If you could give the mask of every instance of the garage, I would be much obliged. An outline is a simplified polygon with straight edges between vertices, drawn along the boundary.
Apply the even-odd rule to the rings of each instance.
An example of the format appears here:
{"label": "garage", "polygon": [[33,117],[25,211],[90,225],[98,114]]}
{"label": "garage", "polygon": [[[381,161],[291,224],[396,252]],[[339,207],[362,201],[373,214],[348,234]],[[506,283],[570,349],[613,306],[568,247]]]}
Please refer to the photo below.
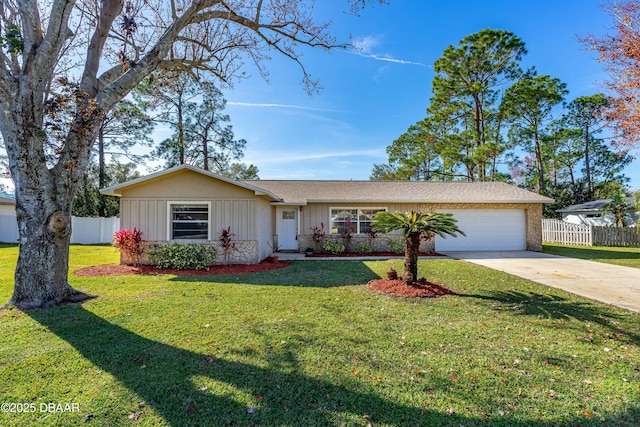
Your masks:
{"label": "garage", "polygon": [[467,236],[441,238],[436,236],[435,251],[499,250],[526,250],[526,218],[524,209],[454,209],[452,210],[442,210],[442,212],[452,213],[457,220],[459,227]]}

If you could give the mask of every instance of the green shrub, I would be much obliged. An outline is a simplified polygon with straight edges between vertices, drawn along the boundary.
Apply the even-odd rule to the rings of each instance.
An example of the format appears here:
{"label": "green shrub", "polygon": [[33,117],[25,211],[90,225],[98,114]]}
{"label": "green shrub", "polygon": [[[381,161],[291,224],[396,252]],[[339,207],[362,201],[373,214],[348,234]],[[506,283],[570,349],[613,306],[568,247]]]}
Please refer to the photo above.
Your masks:
{"label": "green shrub", "polygon": [[149,247],[149,259],[152,264],[159,268],[163,269],[167,268],[172,269],[195,269],[202,270],[207,268],[215,262],[216,254],[216,250],[214,247],[197,244],[183,244],[172,243],[168,244],[154,245]]}
{"label": "green shrub", "polygon": [[361,254],[367,254],[372,252],[372,248],[370,244],[368,242],[360,241],[355,244],[355,248],[354,249],[356,253]]}
{"label": "green shrub", "polygon": [[345,252],[345,245],[339,241],[325,240],[323,243],[323,248],[324,250],[333,254],[341,254]]}
{"label": "green shrub", "polygon": [[389,246],[391,252],[398,253],[403,253],[405,250],[405,244],[404,240],[387,239],[387,242]]}

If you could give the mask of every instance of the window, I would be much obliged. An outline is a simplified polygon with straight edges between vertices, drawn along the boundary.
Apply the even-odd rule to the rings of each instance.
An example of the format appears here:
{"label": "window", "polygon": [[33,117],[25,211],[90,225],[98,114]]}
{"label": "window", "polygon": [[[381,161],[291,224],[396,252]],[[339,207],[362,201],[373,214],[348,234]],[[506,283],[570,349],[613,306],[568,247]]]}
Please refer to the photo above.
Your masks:
{"label": "window", "polygon": [[285,220],[294,220],[296,219],[295,214],[295,210],[284,210],[286,211],[282,211],[282,219]]}
{"label": "window", "polygon": [[193,202],[169,202],[169,236],[170,240],[179,239],[200,239],[209,240],[209,218],[210,204],[207,202],[203,203]]}
{"label": "window", "polygon": [[367,234],[371,231],[372,227],[372,223],[377,213],[382,211],[386,211],[386,209],[360,209],[359,212],[359,234]]}
{"label": "window", "polygon": [[365,234],[369,233],[372,227],[372,223],[375,216],[378,212],[385,211],[387,210],[384,208],[358,208],[354,209],[350,208],[331,208],[330,213],[330,226],[331,234],[339,234],[344,233],[348,228],[354,234]]}

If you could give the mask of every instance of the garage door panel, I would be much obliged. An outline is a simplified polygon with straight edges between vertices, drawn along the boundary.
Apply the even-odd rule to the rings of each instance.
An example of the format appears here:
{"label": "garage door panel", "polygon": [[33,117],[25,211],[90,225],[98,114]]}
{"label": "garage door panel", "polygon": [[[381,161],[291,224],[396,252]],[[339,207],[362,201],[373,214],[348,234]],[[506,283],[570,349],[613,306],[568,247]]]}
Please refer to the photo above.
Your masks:
{"label": "garage door panel", "polygon": [[526,250],[526,228],[525,211],[520,209],[459,209],[442,211],[452,213],[458,221],[458,226],[467,236],[441,238],[437,236],[435,246],[436,251],[477,250]]}

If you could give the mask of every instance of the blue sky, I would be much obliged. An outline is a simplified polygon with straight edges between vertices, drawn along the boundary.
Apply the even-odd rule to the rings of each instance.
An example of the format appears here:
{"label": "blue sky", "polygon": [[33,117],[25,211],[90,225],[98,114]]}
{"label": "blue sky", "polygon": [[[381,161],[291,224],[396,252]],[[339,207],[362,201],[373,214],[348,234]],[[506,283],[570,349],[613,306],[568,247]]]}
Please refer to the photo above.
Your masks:
{"label": "blue sky", "polygon": [[[244,162],[257,164],[261,179],[369,179],[373,163],[385,163],[387,159],[385,149],[412,124],[423,118],[431,95],[432,66],[448,45],[456,45],[464,37],[485,28],[506,29],[521,37],[528,51],[523,62],[524,67],[535,66],[539,73],[558,77],[569,86],[568,102],[579,96],[593,94],[603,89],[597,84],[607,78],[603,68],[576,38],[590,33],[604,34],[611,25],[610,17],[600,7],[601,0],[496,0],[492,1],[464,0],[391,0],[390,5],[369,7],[358,17],[345,13],[347,0],[318,0],[316,6],[317,16],[334,20],[333,31],[339,41],[353,40],[362,48],[361,52],[305,50],[302,60],[308,71],[322,83],[323,91],[312,96],[307,95],[300,82],[302,75],[296,64],[275,54],[267,64],[271,80],[267,84],[251,66],[244,69],[252,76],[224,91],[236,137],[247,139]],[[634,187],[640,187],[640,172],[637,159],[627,171]]]}

